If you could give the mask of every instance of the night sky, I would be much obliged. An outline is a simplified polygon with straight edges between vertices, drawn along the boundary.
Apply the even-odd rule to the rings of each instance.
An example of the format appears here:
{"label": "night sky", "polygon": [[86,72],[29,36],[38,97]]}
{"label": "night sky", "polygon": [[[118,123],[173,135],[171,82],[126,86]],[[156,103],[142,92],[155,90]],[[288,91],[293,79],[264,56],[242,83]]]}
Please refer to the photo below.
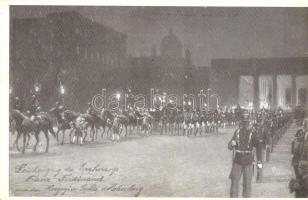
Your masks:
{"label": "night sky", "polygon": [[184,47],[191,49],[193,63],[198,66],[210,66],[211,59],[216,58],[249,58],[272,57],[300,57],[308,55],[308,8],[231,8],[175,7],[88,7],[29,6],[14,6],[11,10],[11,16],[20,18],[29,17],[44,17],[47,13],[68,10],[76,10],[86,17],[103,24],[111,27],[116,30],[128,34],[128,39],[127,54],[130,56],[140,56],[149,55],[152,46],[156,46],[158,54],[161,39],[167,34],[169,29],[173,28],[174,33],[178,36],[183,43]]}

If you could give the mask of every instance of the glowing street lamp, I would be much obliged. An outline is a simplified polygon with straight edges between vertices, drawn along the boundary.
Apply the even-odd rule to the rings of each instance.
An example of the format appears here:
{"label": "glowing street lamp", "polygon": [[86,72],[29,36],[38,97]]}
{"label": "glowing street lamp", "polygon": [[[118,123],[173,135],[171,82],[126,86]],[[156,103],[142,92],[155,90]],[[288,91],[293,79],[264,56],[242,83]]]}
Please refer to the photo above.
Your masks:
{"label": "glowing street lamp", "polygon": [[60,87],[60,91],[61,95],[64,95],[65,93],[65,89],[63,85],[61,83]]}
{"label": "glowing street lamp", "polygon": [[34,91],[37,93],[39,93],[41,89],[41,86],[37,81],[34,85]]}
{"label": "glowing street lamp", "polygon": [[191,106],[191,101],[188,101],[188,105]]}
{"label": "glowing street lamp", "polygon": [[119,102],[120,97],[121,97],[120,93],[118,93],[117,92],[116,97]]}

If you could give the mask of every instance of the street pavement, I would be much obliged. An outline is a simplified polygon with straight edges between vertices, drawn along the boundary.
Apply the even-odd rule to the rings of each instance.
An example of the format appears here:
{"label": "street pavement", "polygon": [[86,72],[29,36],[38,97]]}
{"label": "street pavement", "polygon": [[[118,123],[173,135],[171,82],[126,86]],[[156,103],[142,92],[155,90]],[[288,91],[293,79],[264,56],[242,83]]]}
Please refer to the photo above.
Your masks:
{"label": "street pavement", "polygon": [[295,134],[297,130],[295,123],[293,123],[283,136],[278,143],[274,148],[274,150],[271,154],[271,158],[270,162],[264,164],[263,181],[264,182],[255,184],[254,192],[254,196],[258,197],[262,197],[265,192],[267,197],[294,197],[289,191],[288,184],[291,178],[295,177],[293,169],[291,165],[291,157],[292,159],[291,150],[291,144]]}
{"label": "street pavement", "polygon": [[[139,135],[131,135],[118,143],[114,143],[106,139],[100,139],[94,142],[88,142],[82,146],[71,144],[58,145],[52,137],[49,154],[43,153],[45,145],[43,135],[40,137],[42,141],[39,146],[37,153],[33,153],[31,149],[27,149],[25,155],[21,155],[14,147],[10,146],[10,194],[18,196],[112,196],[173,197],[228,197],[230,186],[229,174],[231,169],[232,159],[232,152],[227,149],[227,144],[234,132],[234,128],[225,128],[216,133],[207,134],[202,136],[161,136],[157,134],[147,137],[143,137]],[[253,183],[253,197],[290,197],[287,187],[288,181],[292,175],[290,163],[290,143],[295,130],[293,126],[283,137],[272,154],[272,160],[264,165],[264,183]],[[88,180],[61,181],[57,179],[66,175],[68,172],[70,177],[95,178],[103,176],[103,180],[95,180],[94,183]],[[31,139],[29,147],[33,146],[34,139]],[[20,166],[26,166],[24,171],[20,170]],[[11,146],[15,136],[10,138]]]}

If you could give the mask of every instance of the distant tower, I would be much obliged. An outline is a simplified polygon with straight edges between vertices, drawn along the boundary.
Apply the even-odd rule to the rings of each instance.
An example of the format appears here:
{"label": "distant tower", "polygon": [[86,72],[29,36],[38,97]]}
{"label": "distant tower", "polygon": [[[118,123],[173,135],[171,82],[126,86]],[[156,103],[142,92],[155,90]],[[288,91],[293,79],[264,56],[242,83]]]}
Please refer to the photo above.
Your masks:
{"label": "distant tower", "polygon": [[182,57],[182,44],[180,40],[173,32],[172,28],[170,28],[169,31],[168,35],[163,38],[161,42],[160,51],[162,57],[166,57],[174,59],[181,59]]}

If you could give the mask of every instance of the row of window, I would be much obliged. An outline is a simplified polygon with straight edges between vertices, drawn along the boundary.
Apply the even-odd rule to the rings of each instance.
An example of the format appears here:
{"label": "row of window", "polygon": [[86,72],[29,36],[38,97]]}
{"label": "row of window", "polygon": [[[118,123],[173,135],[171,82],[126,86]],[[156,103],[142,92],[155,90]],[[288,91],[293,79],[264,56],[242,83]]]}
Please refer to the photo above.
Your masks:
{"label": "row of window", "polygon": [[[87,48],[84,48],[83,57],[85,60],[89,60],[97,62],[100,62],[104,64],[111,65],[121,66],[123,64],[122,60],[124,59],[119,56],[117,56],[113,54],[105,54],[98,52],[89,52]],[[82,56],[81,48],[78,46],[76,46],[76,52],[77,56]]]}

